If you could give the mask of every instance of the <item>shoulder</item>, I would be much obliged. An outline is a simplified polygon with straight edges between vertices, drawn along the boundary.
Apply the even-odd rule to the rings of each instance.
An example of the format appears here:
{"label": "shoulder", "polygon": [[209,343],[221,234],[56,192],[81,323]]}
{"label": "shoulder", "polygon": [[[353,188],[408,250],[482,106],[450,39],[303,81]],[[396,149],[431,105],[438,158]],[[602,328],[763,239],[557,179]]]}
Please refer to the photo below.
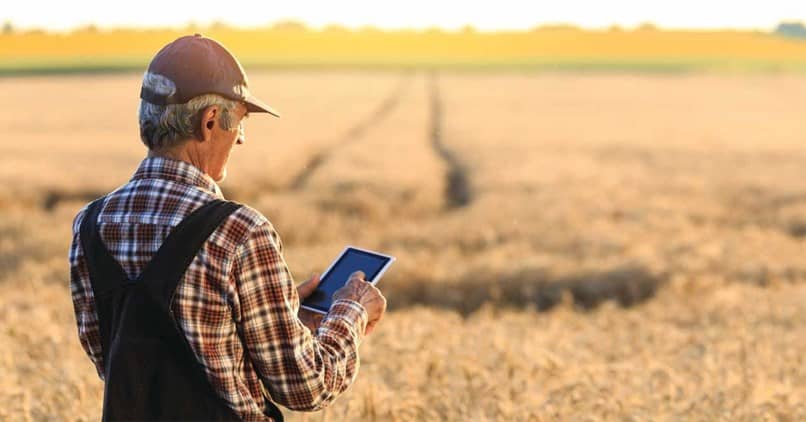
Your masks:
{"label": "shoulder", "polygon": [[236,210],[223,222],[219,228],[213,235],[210,240],[228,249],[233,251],[245,243],[252,236],[267,234],[273,237],[277,235],[271,222],[261,212],[250,206],[245,204],[234,202],[241,206]]}
{"label": "shoulder", "polygon": [[90,207],[94,201],[84,205],[77,213],[73,219],[72,226],[72,240],[68,255],[71,265],[74,266],[78,264],[78,257],[82,254],[81,249],[81,245],[79,237],[80,235],[81,227]]}
{"label": "shoulder", "polygon": [[89,204],[87,204],[81,208],[75,216],[72,223],[72,231],[74,235],[78,234],[81,224],[89,206]]}
{"label": "shoulder", "polygon": [[[72,226],[72,231],[74,236],[78,234],[84,219],[90,207],[94,202],[98,200],[98,199],[85,204],[77,213],[73,219]],[[102,200],[104,199],[98,198]]]}

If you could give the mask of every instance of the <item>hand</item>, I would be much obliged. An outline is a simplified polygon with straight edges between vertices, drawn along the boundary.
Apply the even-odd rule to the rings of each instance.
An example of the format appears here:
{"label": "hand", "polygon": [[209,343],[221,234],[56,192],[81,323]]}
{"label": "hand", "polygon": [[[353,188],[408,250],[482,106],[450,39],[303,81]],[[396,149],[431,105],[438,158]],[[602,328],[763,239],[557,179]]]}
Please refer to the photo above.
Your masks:
{"label": "hand", "polygon": [[364,273],[360,271],[356,271],[350,277],[346,285],[336,291],[333,295],[333,301],[340,299],[346,299],[355,301],[361,304],[366,310],[368,314],[368,322],[365,330],[365,334],[370,334],[374,329],[376,325],[384,315],[387,305],[386,299],[376,287],[364,280]]}
{"label": "hand", "polygon": [[[306,309],[300,307],[298,311],[298,317],[305,326],[313,333],[315,333],[324,317],[324,315],[310,310]],[[310,279],[309,279],[297,286],[298,294],[301,302],[311,295],[316,289],[321,281],[319,273],[313,273]]]}

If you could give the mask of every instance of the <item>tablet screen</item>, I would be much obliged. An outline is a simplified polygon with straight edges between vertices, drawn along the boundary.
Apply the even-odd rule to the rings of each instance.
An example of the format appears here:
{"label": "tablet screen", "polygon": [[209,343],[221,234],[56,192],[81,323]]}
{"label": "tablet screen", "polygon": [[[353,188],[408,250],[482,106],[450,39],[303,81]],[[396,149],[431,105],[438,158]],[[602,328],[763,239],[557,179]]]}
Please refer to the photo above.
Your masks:
{"label": "tablet screen", "polygon": [[390,262],[391,258],[349,248],[335,263],[320,282],[318,288],[304,301],[304,305],[327,312],[331,306],[333,293],[347,283],[349,276],[354,272],[359,270],[364,272],[365,278],[368,282],[372,282],[384,267],[384,266]]}

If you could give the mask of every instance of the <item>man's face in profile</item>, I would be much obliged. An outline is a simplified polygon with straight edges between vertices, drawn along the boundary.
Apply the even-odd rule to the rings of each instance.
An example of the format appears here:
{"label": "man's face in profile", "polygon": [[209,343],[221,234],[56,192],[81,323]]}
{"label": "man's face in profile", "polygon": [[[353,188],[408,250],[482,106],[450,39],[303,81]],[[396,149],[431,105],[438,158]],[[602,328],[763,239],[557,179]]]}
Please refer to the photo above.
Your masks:
{"label": "man's face in profile", "polygon": [[243,103],[239,103],[234,111],[235,117],[234,121],[237,122],[237,126],[228,130],[221,127],[216,120],[211,131],[211,136],[210,167],[209,165],[210,176],[218,183],[222,182],[226,177],[227,173],[227,165],[232,149],[235,144],[242,144],[245,140],[243,125],[244,121],[248,116],[248,112],[246,107]]}

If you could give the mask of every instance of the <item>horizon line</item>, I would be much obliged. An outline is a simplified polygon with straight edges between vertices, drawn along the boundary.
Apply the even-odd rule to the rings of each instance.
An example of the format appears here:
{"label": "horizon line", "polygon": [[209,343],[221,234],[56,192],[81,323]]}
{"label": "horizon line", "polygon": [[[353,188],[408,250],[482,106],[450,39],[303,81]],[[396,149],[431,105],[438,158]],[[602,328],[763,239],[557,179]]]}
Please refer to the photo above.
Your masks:
{"label": "horizon line", "polygon": [[323,32],[329,30],[343,30],[351,32],[371,31],[390,32],[434,32],[458,33],[470,31],[481,33],[518,33],[542,30],[560,29],[600,32],[619,30],[629,32],[649,29],[667,32],[773,32],[782,24],[797,24],[806,25],[806,21],[795,19],[785,19],[778,22],[775,27],[692,27],[664,26],[648,21],[632,25],[623,25],[615,23],[605,26],[586,26],[567,22],[539,23],[528,27],[508,28],[504,27],[496,28],[478,27],[469,23],[459,26],[417,25],[407,26],[383,26],[370,24],[352,25],[337,23],[329,23],[321,25],[312,25],[300,19],[290,18],[283,18],[260,25],[241,25],[221,20],[201,22],[191,20],[177,25],[122,25],[118,24],[108,25],[87,22],[66,27],[23,26],[18,28],[10,18],[2,21],[3,33],[8,33],[7,28],[13,33],[30,33],[67,34],[86,31],[111,32],[120,30],[147,31],[198,29],[233,29],[247,31],[281,29],[284,25],[291,29],[307,30],[313,32]]}

